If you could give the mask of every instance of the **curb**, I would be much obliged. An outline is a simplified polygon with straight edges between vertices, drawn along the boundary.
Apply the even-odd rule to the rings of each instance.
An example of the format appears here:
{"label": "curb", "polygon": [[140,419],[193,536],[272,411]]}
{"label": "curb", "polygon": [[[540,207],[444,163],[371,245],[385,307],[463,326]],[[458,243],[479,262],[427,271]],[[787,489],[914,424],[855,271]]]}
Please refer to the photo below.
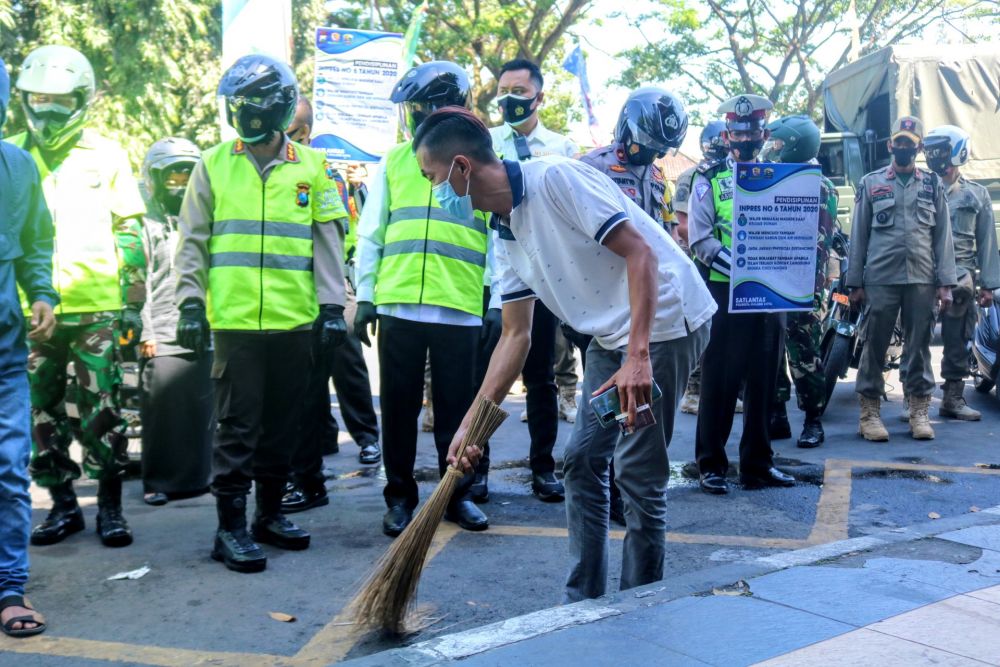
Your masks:
{"label": "curb", "polygon": [[739,580],[748,580],[778,571],[835,559],[850,554],[857,554],[890,544],[921,540],[941,534],[977,526],[1000,525],[1000,504],[980,511],[889,530],[878,533],[761,557],[750,562],[721,565],[694,571],[672,579],[568,605],[552,607],[476,628],[437,637],[402,648],[385,651],[339,663],[353,667],[423,667],[453,662],[484,652],[568,628],[591,623],[692,595],[705,594],[715,588],[730,585]]}

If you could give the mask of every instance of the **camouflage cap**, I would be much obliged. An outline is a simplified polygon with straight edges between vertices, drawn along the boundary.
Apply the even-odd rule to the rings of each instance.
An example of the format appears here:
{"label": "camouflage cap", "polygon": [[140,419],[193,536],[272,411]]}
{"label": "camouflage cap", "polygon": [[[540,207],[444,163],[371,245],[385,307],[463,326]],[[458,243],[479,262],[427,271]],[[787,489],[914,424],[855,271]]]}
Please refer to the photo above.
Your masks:
{"label": "camouflage cap", "polygon": [[923,129],[922,123],[919,118],[912,116],[902,116],[893,123],[891,133],[891,139],[895,140],[899,135],[910,139],[916,144],[922,143]]}

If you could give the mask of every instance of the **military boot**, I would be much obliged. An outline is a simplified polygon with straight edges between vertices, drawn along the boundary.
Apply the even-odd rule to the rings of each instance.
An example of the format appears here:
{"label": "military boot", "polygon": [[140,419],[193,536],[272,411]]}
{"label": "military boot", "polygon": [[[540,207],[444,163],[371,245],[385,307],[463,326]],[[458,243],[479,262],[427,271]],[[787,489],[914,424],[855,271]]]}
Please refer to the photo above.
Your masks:
{"label": "military boot", "polygon": [[946,380],[943,386],[944,397],[939,410],[939,416],[966,421],[979,421],[981,418],[981,413],[967,406],[964,396],[964,381],[960,380]]}
{"label": "military boot", "polygon": [[66,482],[48,489],[53,502],[53,506],[45,520],[33,529],[30,539],[31,544],[38,546],[56,544],[72,534],[84,530],[85,526],[84,518],[71,482]]}
{"label": "military boot", "polygon": [[910,398],[910,417],[909,424],[912,437],[918,440],[930,440],[935,438],[935,434],[930,422],[928,413],[930,401],[930,396],[918,397],[914,396]]}
{"label": "military boot", "polygon": [[102,543],[109,547],[122,547],[130,545],[133,541],[132,533],[123,515],[121,503],[122,487],[122,478],[117,476],[112,478],[99,481],[98,490],[98,511],[96,528]]}
{"label": "military boot", "polygon": [[792,434],[787,414],[786,405],[784,401],[777,401],[771,407],[769,421],[769,432],[770,440],[774,441],[777,440],[790,439]]}
{"label": "military boot", "polygon": [[871,398],[861,395],[859,397],[861,409],[859,428],[859,433],[865,440],[879,442],[889,441],[889,434],[882,421],[880,415],[880,399],[876,398]]}
{"label": "military boot", "polygon": [[251,538],[247,531],[246,518],[246,497],[242,495],[221,495],[216,497],[219,523],[211,556],[215,560],[223,562],[228,569],[238,572],[249,573],[262,571],[266,568],[267,560],[263,551]]}
{"label": "military boot", "polygon": [[290,550],[303,550],[308,548],[310,543],[310,534],[293,523],[281,512],[281,500],[283,493],[283,484],[272,480],[258,481],[256,485],[256,494],[257,506],[254,521],[251,528],[252,537],[259,542]]}
{"label": "military boot", "polygon": [[797,447],[802,448],[814,448],[819,446],[825,441],[825,436],[820,416],[816,414],[807,412],[802,431],[797,442]]}

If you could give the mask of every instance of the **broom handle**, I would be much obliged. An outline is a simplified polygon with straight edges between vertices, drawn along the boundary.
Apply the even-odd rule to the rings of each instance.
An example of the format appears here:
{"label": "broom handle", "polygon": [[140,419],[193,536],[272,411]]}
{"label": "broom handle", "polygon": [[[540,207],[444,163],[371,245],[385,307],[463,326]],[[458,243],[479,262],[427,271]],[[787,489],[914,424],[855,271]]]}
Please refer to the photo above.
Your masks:
{"label": "broom handle", "polygon": [[[472,433],[472,426],[476,421],[474,418],[473,421],[462,440],[456,452],[456,461],[460,461],[469,445],[474,444],[478,445],[481,443],[471,443],[470,436]],[[460,477],[464,474],[452,465],[448,465],[448,472],[454,470]],[[492,403],[490,399],[480,396],[477,399],[479,405],[484,401]],[[487,440],[489,436],[488,434],[483,440]]]}

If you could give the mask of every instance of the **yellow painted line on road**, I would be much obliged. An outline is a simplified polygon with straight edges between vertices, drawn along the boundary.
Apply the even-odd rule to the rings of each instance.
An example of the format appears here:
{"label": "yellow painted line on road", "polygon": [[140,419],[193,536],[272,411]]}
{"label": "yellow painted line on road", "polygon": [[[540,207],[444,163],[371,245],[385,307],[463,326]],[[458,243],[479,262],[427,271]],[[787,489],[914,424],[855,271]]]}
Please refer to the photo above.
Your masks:
{"label": "yellow painted line on road", "polygon": [[[294,665],[326,665],[342,660],[363,636],[351,622],[349,610],[344,609],[316,634],[294,657]],[[429,549],[425,563],[430,563],[444,548],[459,531],[458,525],[450,523],[442,523],[436,532]]]}
{"label": "yellow painted line on road", "polygon": [[0,653],[36,654],[43,655],[148,665],[160,667],[186,667],[200,665],[211,665],[215,667],[272,667],[293,665],[291,657],[266,654],[216,652],[99,641],[73,638],[39,636],[20,640],[0,637]]}
{"label": "yellow painted line on road", "polygon": [[822,544],[847,539],[852,485],[851,462],[837,459],[828,459],[825,463],[823,486],[817,506],[814,524],[806,543],[812,545]]}
{"label": "yellow painted line on road", "polygon": [[[767,538],[752,536],[668,532],[665,540],[669,542],[691,544],[715,544],[723,546],[739,546],[782,549],[798,548],[809,544],[806,540],[785,538]],[[506,525],[490,526],[486,534],[521,537],[568,538],[567,528]],[[625,535],[625,530],[610,530],[609,535],[610,539],[623,540]]]}

